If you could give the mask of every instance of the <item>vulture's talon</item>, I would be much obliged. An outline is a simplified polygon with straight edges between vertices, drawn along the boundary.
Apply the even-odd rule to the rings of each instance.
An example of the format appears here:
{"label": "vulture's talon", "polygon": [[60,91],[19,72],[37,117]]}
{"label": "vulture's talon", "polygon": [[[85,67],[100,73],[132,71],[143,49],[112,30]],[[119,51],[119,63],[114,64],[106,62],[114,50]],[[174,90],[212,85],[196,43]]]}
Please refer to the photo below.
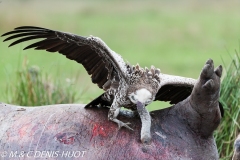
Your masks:
{"label": "vulture's talon", "polygon": [[133,131],[133,129],[132,128],[128,126],[128,125],[132,124],[129,122],[125,123],[121,121],[119,121],[118,126],[119,130],[120,129],[123,127],[127,128],[128,129]]}

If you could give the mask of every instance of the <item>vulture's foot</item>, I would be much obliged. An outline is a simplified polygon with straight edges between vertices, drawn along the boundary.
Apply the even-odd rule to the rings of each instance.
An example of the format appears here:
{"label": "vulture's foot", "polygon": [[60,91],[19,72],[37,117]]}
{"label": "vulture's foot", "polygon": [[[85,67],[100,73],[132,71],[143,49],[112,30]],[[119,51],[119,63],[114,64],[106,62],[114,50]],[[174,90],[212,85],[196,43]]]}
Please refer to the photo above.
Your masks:
{"label": "vulture's foot", "polygon": [[131,124],[129,122],[125,123],[121,121],[116,118],[120,112],[120,107],[115,107],[117,106],[112,105],[110,108],[108,115],[108,119],[118,124],[119,130],[121,127],[125,127],[131,130],[133,130],[132,128],[127,125]]}
{"label": "vulture's foot", "polygon": [[116,119],[109,119],[112,121],[118,124],[118,128],[120,129],[122,127],[128,128],[128,129],[133,131],[133,129],[127,125],[132,124],[128,122],[126,123],[125,123],[115,118]]}

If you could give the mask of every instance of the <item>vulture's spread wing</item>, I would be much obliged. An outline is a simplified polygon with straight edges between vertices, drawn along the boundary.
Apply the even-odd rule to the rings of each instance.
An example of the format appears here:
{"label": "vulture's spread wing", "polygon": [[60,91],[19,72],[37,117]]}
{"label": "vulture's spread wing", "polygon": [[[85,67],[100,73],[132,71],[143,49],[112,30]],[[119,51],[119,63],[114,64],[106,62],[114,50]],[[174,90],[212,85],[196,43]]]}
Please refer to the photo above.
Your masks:
{"label": "vulture's spread wing", "polygon": [[[161,86],[161,87],[158,91],[155,97],[155,101],[169,101],[171,105],[172,104],[177,104],[177,103],[182,101],[188,97],[189,96],[190,96],[194,86],[197,80],[191,78],[187,78],[183,77],[170,75],[164,74],[160,74]],[[222,105],[219,101],[219,107],[221,114],[222,118],[224,115],[224,110]]]}
{"label": "vulture's spread wing", "polygon": [[160,73],[160,82],[161,86],[157,93],[155,97],[155,100],[164,101],[170,101],[170,104],[175,104],[187,98],[191,93],[194,86],[196,82],[196,80],[191,78],[187,78],[178,76],[176,76],[165,74]]}
{"label": "vulture's spread wing", "polygon": [[83,65],[86,70],[91,77],[93,83],[98,84],[99,88],[104,88],[104,84],[114,76],[121,76],[121,78],[125,79],[124,75],[127,70],[126,65],[121,56],[117,54],[113,51],[99,38],[90,36],[91,37],[84,37],[72,34],[38,27],[28,26],[22,26],[15,29],[2,35],[3,36],[10,36],[3,41],[18,39],[10,44],[9,47],[25,41],[36,39],[43,39],[39,41],[28,46],[23,49],[35,48],[37,50],[45,50],[49,52],[58,52],[64,55],[69,59],[73,60]]}

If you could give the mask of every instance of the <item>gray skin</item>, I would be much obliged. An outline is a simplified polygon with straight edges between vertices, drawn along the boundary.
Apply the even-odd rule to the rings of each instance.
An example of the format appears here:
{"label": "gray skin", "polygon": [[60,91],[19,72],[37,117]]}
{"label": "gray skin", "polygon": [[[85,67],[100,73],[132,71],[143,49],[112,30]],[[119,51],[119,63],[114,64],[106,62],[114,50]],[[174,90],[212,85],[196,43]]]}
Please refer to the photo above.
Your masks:
{"label": "gray skin", "polygon": [[[141,122],[140,118],[136,116],[132,118],[131,114],[120,113],[119,120],[131,122],[134,131],[124,128],[119,130],[115,123],[107,120],[108,108],[95,108],[85,109],[84,105],[76,104],[55,105],[38,107],[26,107],[16,106],[0,103],[0,156],[6,155],[5,159],[13,159],[12,156],[16,159],[26,159],[39,158],[41,152],[42,158],[55,159],[94,159],[98,160],[107,159],[129,159],[136,160],[143,159],[186,160],[190,159],[195,160],[213,160],[218,159],[218,154],[216,144],[213,136],[213,132],[220,123],[221,116],[218,104],[220,84],[220,79],[222,71],[220,66],[214,71],[212,60],[209,60],[205,65],[195,86],[190,96],[181,102],[171,107],[161,110],[150,112],[152,121],[151,132],[152,141],[150,145],[143,144],[140,140]],[[74,151],[75,157],[70,156]],[[44,151],[49,151],[48,156]],[[12,154],[17,151],[16,155]]]}
{"label": "gray skin", "polygon": [[236,139],[234,143],[234,153],[232,159],[233,160],[240,160],[240,134],[239,134]]}

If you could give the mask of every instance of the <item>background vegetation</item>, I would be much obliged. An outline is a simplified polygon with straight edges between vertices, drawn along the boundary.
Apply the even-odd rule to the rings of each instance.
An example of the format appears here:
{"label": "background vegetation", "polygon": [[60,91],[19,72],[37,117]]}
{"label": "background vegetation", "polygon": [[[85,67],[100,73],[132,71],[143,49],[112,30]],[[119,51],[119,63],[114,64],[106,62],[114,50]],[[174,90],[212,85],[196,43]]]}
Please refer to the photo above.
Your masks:
{"label": "background vegetation", "polygon": [[240,128],[240,74],[240,54],[236,54],[230,65],[226,68],[226,74],[222,81],[221,88],[221,94],[220,92],[221,97],[220,100],[224,107],[225,114],[220,125],[215,133],[215,137],[218,148],[220,155],[221,158],[225,160],[231,159],[231,157],[233,153],[233,147],[234,141],[238,134],[239,134]]}
{"label": "background vegetation", "polygon": [[[67,1],[61,0],[43,0],[39,1],[35,0],[0,0],[0,35],[16,27],[24,25],[31,25],[69,32],[85,36],[92,35],[100,37],[115,51],[132,64],[139,63],[142,67],[147,66],[154,65],[159,68],[165,73],[188,77],[197,78],[205,62],[208,58],[212,58],[216,66],[223,63],[226,70],[234,57],[235,49],[239,47],[240,28],[240,19],[239,12],[240,2],[236,1],[192,1],[188,0],[176,1],[152,0],[148,1],[104,0],[97,1],[91,0],[86,1],[82,0],[71,0]],[[74,96],[67,101],[54,101],[51,103],[66,103],[70,102],[83,103],[85,104],[103,92],[97,86],[92,84],[90,79],[83,67],[75,62],[68,60],[63,56],[58,54],[48,53],[44,51],[22,50],[28,43],[24,44],[15,46],[11,48],[7,47],[9,43],[0,43],[0,88],[4,91],[8,88],[6,92],[0,92],[0,101],[16,103],[16,99],[21,95],[13,96],[18,87],[33,83],[29,77],[29,67],[36,64],[40,69],[40,86],[46,84],[54,84],[54,86],[59,86],[58,92],[49,97],[58,97],[70,93],[69,97]],[[231,79],[223,80],[225,86],[223,86],[222,95],[227,95],[221,99],[226,105],[226,116],[216,136],[221,156],[222,157],[231,155],[233,138],[238,133],[239,127],[239,121],[238,114],[239,102],[237,103],[239,92],[236,84],[239,73],[233,62],[229,70],[235,72],[224,72]],[[169,106],[168,103],[154,102],[147,108],[151,110]],[[26,95],[31,94],[34,100],[34,92],[38,92],[38,89],[34,88],[28,93],[23,89]],[[19,99],[27,105],[31,105],[27,100]],[[228,87],[233,87],[235,90],[228,91]],[[24,59],[28,59],[28,63],[23,63]],[[228,136],[230,128],[232,134]],[[39,105],[46,104],[41,101]],[[25,74],[25,79],[21,76]],[[232,105],[236,109],[231,109]],[[235,115],[231,116],[233,112]]]}
{"label": "background vegetation", "polygon": [[75,81],[72,79],[66,79],[66,83],[62,83],[59,79],[51,77],[47,73],[43,74],[38,66],[28,66],[28,60],[24,59],[22,68],[16,71],[16,80],[7,82],[5,93],[5,97],[7,98],[7,103],[11,104],[15,104],[23,106],[37,106],[53,104],[71,104],[77,102],[81,92],[85,90],[80,91],[79,89],[77,93],[77,91],[72,84]]}
{"label": "background vegetation", "polygon": [[[192,1],[188,0],[178,1],[157,1],[152,0],[148,1],[112,1],[106,0],[96,1],[92,0],[86,1],[73,0],[69,1],[59,0],[54,0],[50,1],[44,0],[40,1],[34,0],[1,0],[0,7],[0,33],[4,33],[18,26],[27,25],[34,25],[69,32],[87,36],[92,35],[100,37],[115,51],[123,56],[124,59],[132,64],[139,63],[142,67],[147,66],[154,65],[159,68],[165,73],[188,77],[197,78],[205,62],[208,58],[212,58],[216,66],[223,63],[229,64],[234,51],[239,46],[240,24],[239,10],[240,2],[232,1]],[[86,103],[103,92],[95,85],[91,84],[90,78],[82,66],[73,61],[67,60],[64,56],[45,52],[32,50],[22,51],[23,47],[27,45],[27,43],[9,48],[7,47],[9,43],[0,43],[0,88],[4,87],[7,81],[12,80],[16,78],[15,74],[16,68],[20,68],[24,57],[28,57],[29,65],[38,65],[42,72],[57,78],[64,83],[67,78],[74,78],[78,72],[81,76],[73,83],[74,87],[86,90],[78,102]],[[170,105],[167,103],[155,102],[149,106],[149,110]],[[0,93],[0,101],[6,101],[6,97]]]}

